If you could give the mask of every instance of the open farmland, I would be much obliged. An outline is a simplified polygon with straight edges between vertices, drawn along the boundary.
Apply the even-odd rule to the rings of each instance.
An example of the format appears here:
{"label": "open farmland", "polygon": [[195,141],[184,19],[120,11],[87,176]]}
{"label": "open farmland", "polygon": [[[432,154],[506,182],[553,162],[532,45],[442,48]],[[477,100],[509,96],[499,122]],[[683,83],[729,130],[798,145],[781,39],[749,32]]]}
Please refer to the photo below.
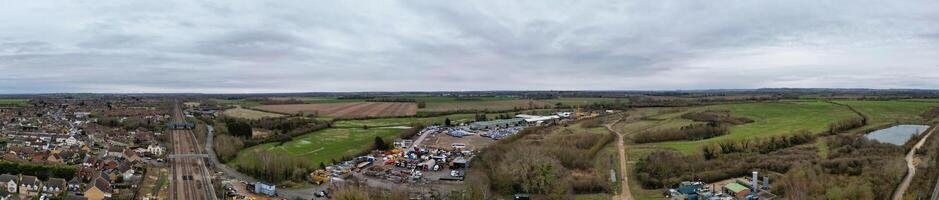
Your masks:
{"label": "open farmland", "polygon": [[864,114],[869,117],[868,122],[865,128],[877,127],[899,122],[902,123],[924,123],[924,119],[920,115],[934,107],[939,107],[939,102],[917,101],[837,101],[835,102],[850,106],[859,112]]}
{"label": "open farmland", "polygon": [[14,107],[23,106],[27,104],[28,100],[29,99],[0,99],[0,107]]}
{"label": "open farmland", "polygon": [[[404,126],[409,126],[415,123],[424,125],[443,124],[448,117],[450,119],[452,124],[469,123],[475,121],[475,114],[450,114],[452,115],[447,115],[432,117],[405,117],[385,118],[350,120],[342,120],[336,121],[333,125],[333,127],[342,127],[359,128],[364,126],[373,127]],[[513,116],[517,114],[549,114],[553,111],[545,108],[540,110],[532,110],[516,112],[491,113],[486,115],[488,119],[495,119],[501,115]]]}
{"label": "open farmland", "polygon": [[559,103],[566,106],[577,106],[588,105],[596,103],[604,104],[609,103],[624,103],[628,102],[628,99],[612,98],[556,98],[558,99],[553,99],[537,100],[540,102],[546,103],[551,105],[555,105]]}
{"label": "open farmland", "polygon": [[[693,141],[677,141],[658,143],[654,146],[674,149],[686,154],[692,153],[700,150],[702,146],[728,140],[740,140],[785,135],[801,130],[805,130],[814,133],[820,133],[826,131],[831,123],[856,116],[858,115],[844,106],[818,101],[808,102],[753,103],[741,104],[733,104],[709,106],[692,109],[693,110],[711,110],[718,109],[729,110],[733,116],[751,118],[755,122],[731,127],[729,134],[708,139]],[[681,123],[680,119],[670,123]]]}
{"label": "open farmland", "polygon": [[236,108],[224,110],[222,114],[226,116],[244,119],[248,119],[253,120],[255,119],[270,118],[286,116],[281,114],[276,113],[266,112],[238,107]]}
{"label": "open farmland", "polygon": [[408,116],[416,114],[417,108],[415,103],[397,103],[375,102],[360,102],[356,103],[339,103],[317,104],[295,104],[273,105],[262,105],[254,108],[279,113],[314,113],[320,115],[342,118],[371,117],[381,117],[404,116]]}
{"label": "open farmland", "polygon": [[376,136],[383,137],[387,142],[392,140],[403,130],[390,128],[371,128],[367,129],[353,128],[332,128],[306,134],[290,141],[279,145],[275,142],[258,145],[241,151],[236,158],[228,164],[235,166],[260,160],[256,158],[258,152],[270,152],[285,153],[289,155],[299,157],[309,162],[310,164],[317,165],[321,162],[328,163],[334,159],[339,160],[346,156],[353,156],[367,148],[372,144]]}
{"label": "open farmland", "polygon": [[478,100],[476,101],[458,101],[436,102],[427,102],[426,107],[419,110],[421,111],[434,112],[461,111],[468,111],[472,110],[481,111],[481,110],[496,111],[519,109],[523,110],[535,108],[540,108],[553,106],[553,104],[534,100]]}

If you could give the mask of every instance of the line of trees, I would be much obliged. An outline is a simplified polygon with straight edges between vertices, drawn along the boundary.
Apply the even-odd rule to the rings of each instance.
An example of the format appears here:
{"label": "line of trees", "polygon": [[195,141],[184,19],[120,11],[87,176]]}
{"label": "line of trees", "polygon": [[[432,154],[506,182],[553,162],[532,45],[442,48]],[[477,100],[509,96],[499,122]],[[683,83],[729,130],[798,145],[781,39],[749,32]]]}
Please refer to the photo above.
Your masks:
{"label": "line of trees", "polygon": [[731,115],[729,111],[723,110],[708,110],[710,111],[688,113],[681,116],[683,118],[695,121],[724,124],[736,125],[740,125],[754,122],[754,120],[742,117],[735,117]]}
{"label": "line of trees", "polygon": [[633,138],[636,143],[648,143],[681,140],[701,140],[728,134],[729,130],[727,126],[714,123],[708,123],[706,124],[694,124],[674,129],[663,129],[646,131],[635,134]]}
{"label": "line of trees", "polygon": [[30,175],[35,176],[41,179],[47,179],[51,177],[60,178],[64,179],[69,180],[73,178],[77,171],[75,167],[60,165],[41,165],[21,163],[17,163],[6,161],[0,161],[0,174],[17,174]]}
{"label": "line of trees", "polygon": [[240,150],[244,149],[244,142],[241,138],[225,134],[221,135],[216,135],[214,138],[214,143],[213,148],[218,157],[222,162],[226,162],[231,160],[235,158]]}
{"label": "line of trees", "polygon": [[866,118],[860,117],[854,117],[856,118],[852,118],[840,120],[829,124],[829,128],[828,132],[832,134],[836,134],[840,132],[846,131],[857,128],[865,126],[867,122]]}
{"label": "line of trees", "polygon": [[805,130],[801,130],[792,134],[784,136],[775,136],[761,139],[749,140],[727,141],[718,143],[718,146],[705,146],[702,151],[705,155],[705,158],[710,158],[717,157],[717,153],[723,154],[740,153],[756,153],[765,154],[789,147],[808,143],[814,141],[815,137],[816,136]]}
{"label": "line of trees", "polygon": [[286,154],[268,151],[260,151],[256,152],[246,152],[249,154],[256,154],[248,156],[257,159],[243,162],[237,165],[238,170],[252,176],[268,182],[276,183],[280,183],[284,181],[302,181],[306,180],[307,174],[313,170],[313,166],[303,159]]}

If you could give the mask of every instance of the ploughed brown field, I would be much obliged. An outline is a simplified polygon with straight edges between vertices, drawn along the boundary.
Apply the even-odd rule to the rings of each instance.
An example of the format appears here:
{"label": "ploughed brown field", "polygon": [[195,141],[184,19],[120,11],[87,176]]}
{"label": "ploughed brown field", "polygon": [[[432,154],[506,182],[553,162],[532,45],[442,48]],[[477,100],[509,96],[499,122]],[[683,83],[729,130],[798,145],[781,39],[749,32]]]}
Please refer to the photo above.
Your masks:
{"label": "ploughed brown field", "polygon": [[268,111],[282,113],[315,113],[319,115],[343,118],[368,117],[377,117],[406,116],[415,115],[417,111],[417,107],[415,103],[401,103],[379,102],[357,102],[355,103],[338,103],[316,104],[294,104],[272,105],[262,105],[254,108]]}

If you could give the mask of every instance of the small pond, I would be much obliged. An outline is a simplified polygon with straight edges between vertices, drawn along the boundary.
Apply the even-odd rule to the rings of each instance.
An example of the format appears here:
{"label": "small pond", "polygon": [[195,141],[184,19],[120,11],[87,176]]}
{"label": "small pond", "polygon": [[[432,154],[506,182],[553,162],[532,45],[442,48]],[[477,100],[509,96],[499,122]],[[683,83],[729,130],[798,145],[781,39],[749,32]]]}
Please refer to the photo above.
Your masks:
{"label": "small pond", "polygon": [[929,126],[923,125],[897,125],[885,129],[881,129],[868,134],[865,136],[866,138],[882,142],[887,143],[898,145],[902,145],[908,141],[914,134],[920,134],[930,127]]}

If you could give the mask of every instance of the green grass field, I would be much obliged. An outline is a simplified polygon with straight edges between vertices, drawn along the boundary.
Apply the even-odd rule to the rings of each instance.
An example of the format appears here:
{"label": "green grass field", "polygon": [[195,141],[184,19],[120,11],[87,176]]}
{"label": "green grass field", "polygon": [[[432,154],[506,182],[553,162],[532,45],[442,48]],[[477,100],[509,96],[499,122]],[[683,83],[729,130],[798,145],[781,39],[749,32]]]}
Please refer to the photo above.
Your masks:
{"label": "green grass field", "polygon": [[29,100],[27,99],[0,99],[0,107],[14,107],[25,106]]}
{"label": "green grass field", "polygon": [[699,151],[702,146],[726,140],[732,140],[751,139],[763,137],[776,136],[789,134],[799,130],[805,130],[815,133],[820,133],[828,129],[829,124],[836,121],[858,116],[846,107],[819,101],[811,102],[760,103],[734,104],[708,106],[698,109],[729,109],[733,115],[752,119],[756,122],[730,127],[730,134],[705,140],[691,141],[674,141],[654,144],[658,147],[674,149],[687,154]]}
{"label": "green grass field", "polygon": [[223,115],[237,118],[253,120],[257,119],[268,118],[281,117],[286,115],[276,113],[266,112],[255,110],[248,109],[237,107],[238,108],[228,109],[223,112]]}
{"label": "green grass field", "polygon": [[384,118],[360,120],[348,120],[336,121],[333,126],[335,127],[358,128],[362,127],[366,125],[370,127],[406,126],[408,126],[414,123],[419,123],[424,125],[439,124],[443,124],[446,118],[450,119],[452,124],[456,124],[473,121],[475,118],[474,114],[453,114],[455,115],[450,115],[435,117],[417,118],[419,117],[395,118]]}
{"label": "green grass field", "polygon": [[836,101],[836,102],[850,106],[862,113],[866,114],[869,118],[868,125],[863,128],[877,127],[898,122],[903,123],[924,123],[924,119],[919,115],[934,107],[939,107],[939,102],[922,100],[920,101]]}
{"label": "green grass field", "polygon": [[321,162],[328,163],[334,159],[339,160],[345,156],[353,156],[365,149],[374,142],[374,137],[379,136],[388,141],[393,140],[403,129],[385,128],[372,128],[368,129],[348,128],[331,128],[303,135],[281,145],[277,145],[277,143],[266,143],[242,150],[237,157],[227,164],[236,166],[246,162],[253,162],[258,160],[252,152],[264,151],[268,151],[284,153],[306,159],[315,166]]}
{"label": "green grass field", "polygon": [[226,105],[238,105],[244,107],[253,107],[261,105],[261,101],[255,101],[244,99],[210,99],[214,101],[215,101],[219,104]]}

